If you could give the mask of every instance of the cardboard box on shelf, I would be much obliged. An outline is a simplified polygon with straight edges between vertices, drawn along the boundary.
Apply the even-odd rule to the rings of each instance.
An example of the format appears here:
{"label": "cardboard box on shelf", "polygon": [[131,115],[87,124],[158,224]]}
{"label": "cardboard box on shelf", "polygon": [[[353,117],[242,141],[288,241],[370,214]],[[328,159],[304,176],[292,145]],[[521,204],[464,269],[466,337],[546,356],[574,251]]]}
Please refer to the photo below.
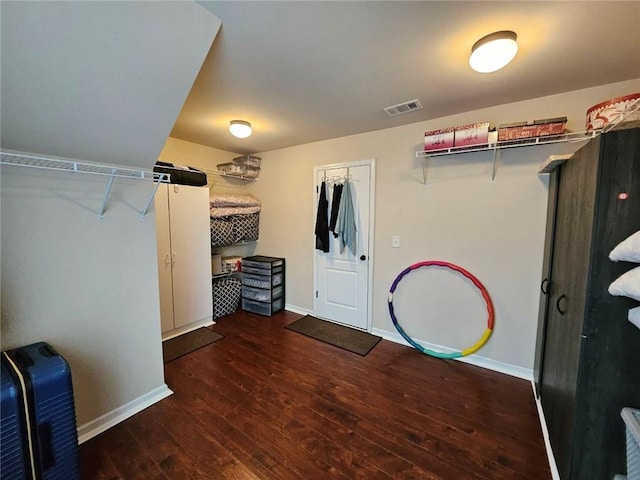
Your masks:
{"label": "cardboard box on shelf", "polygon": [[518,140],[553,135],[559,135],[565,133],[566,117],[557,118],[558,121],[546,123],[535,123],[538,122],[544,122],[540,120],[534,122],[534,124],[516,125],[512,124],[506,125],[501,125],[498,130],[498,141]]}
{"label": "cardboard box on shelf", "polygon": [[455,138],[454,143],[455,147],[473,146],[477,145],[488,144],[489,136],[490,122],[481,122],[463,126],[455,127]]}
{"label": "cardboard box on shelf", "polygon": [[226,256],[222,258],[222,265],[223,273],[229,273],[239,271],[241,270],[241,256]]}
{"label": "cardboard box on shelf", "polygon": [[427,151],[440,150],[450,148],[454,146],[454,127],[447,128],[425,132],[424,139],[424,150]]}
{"label": "cardboard box on shelf", "polygon": [[222,258],[222,256],[218,254],[212,254],[211,257],[212,271],[212,275],[219,275],[223,273]]}

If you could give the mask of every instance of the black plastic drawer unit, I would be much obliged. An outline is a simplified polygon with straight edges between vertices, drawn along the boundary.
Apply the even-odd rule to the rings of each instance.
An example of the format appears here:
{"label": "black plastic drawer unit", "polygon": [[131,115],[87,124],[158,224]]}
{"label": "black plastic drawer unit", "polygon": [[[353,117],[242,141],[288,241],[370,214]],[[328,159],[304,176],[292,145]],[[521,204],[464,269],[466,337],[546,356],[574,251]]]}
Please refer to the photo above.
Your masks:
{"label": "black plastic drawer unit", "polygon": [[284,269],[285,259],[283,258],[279,258],[263,256],[259,256],[243,257],[242,262],[243,267],[251,267],[270,271],[275,269],[278,267],[283,267]]}
{"label": "black plastic drawer unit", "polygon": [[285,299],[285,259],[281,258],[262,256],[250,256],[242,259],[242,272],[241,276],[242,288],[242,310],[266,316],[270,316],[275,313],[284,309]]}

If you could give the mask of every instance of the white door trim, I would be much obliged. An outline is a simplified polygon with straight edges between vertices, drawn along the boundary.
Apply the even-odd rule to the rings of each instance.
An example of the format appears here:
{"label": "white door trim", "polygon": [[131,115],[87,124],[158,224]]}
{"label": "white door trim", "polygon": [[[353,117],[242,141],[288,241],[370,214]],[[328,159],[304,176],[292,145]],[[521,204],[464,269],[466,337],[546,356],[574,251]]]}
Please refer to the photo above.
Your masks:
{"label": "white door trim", "polygon": [[[375,184],[376,177],[375,162],[375,158],[371,158],[358,161],[338,163],[318,166],[314,166],[313,179],[313,183],[315,187],[319,171],[323,170],[339,168],[346,168],[365,165],[370,167],[369,213],[369,230],[368,239],[369,247],[367,252],[369,265],[368,271],[367,306],[367,322],[366,331],[371,333],[372,329],[373,283],[374,236],[375,200]],[[314,316],[318,310],[317,303],[317,299],[315,293],[318,289],[317,280],[317,257],[315,247],[315,235],[312,234],[311,239],[313,262],[313,311]],[[313,201],[312,217],[315,221],[317,210],[316,189],[312,189]]]}

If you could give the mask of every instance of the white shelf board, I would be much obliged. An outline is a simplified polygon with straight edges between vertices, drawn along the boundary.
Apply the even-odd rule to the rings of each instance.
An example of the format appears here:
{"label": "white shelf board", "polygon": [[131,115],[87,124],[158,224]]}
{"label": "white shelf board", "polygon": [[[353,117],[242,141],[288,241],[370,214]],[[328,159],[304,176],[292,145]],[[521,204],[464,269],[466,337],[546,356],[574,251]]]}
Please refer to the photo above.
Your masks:
{"label": "white shelf board", "polygon": [[574,155],[572,154],[567,154],[565,155],[551,155],[540,165],[540,169],[537,174],[545,174],[550,173],[568,160]]}

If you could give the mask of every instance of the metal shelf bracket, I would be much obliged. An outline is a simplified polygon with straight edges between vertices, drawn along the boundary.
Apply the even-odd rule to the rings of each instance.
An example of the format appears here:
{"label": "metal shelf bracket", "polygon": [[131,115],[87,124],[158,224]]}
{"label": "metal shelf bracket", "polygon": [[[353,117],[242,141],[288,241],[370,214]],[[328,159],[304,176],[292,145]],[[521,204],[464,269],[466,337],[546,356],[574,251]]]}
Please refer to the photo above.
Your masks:
{"label": "metal shelf bracket", "polygon": [[161,183],[169,183],[170,179],[170,174],[162,173],[157,174],[157,178],[154,178],[154,186],[144,209],[140,212],[141,216],[141,219],[144,219],[149,210],[152,203],[154,199],[156,193]]}

